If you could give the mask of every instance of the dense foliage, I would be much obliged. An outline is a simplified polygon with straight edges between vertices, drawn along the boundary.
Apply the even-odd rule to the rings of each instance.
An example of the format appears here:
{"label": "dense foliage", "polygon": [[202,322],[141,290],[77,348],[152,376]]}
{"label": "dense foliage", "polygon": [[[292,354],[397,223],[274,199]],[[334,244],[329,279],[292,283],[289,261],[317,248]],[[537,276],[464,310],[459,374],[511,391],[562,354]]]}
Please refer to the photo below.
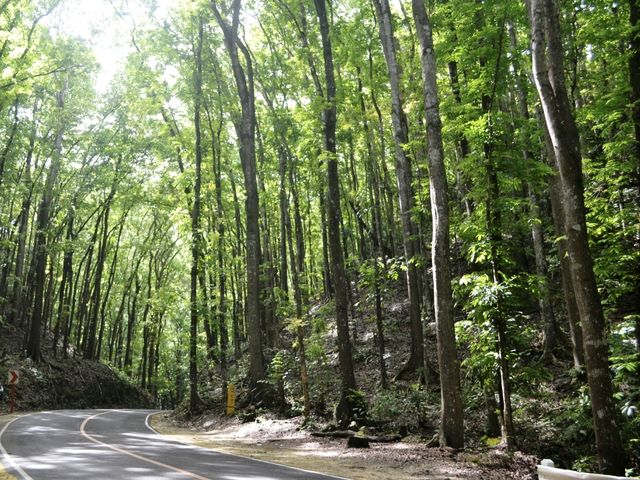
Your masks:
{"label": "dense foliage", "polygon": [[[445,0],[389,2],[385,0],[218,2],[183,0],[164,10],[153,1],[109,2],[109,18],[130,36],[126,57],[106,88],[95,84],[104,74],[88,41],[65,33],[52,20],[60,9],[74,10],[62,0],[0,0],[0,322],[26,329],[25,354],[41,362],[43,341],[52,346],[56,356],[104,361],[146,389],[163,408],[183,405],[193,414],[207,408],[221,408],[229,383],[239,385],[251,405],[308,415],[335,411],[338,424],[375,422],[404,430],[417,430],[436,401],[432,388],[442,384],[443,408],[462,383],[468,444],[500,437],[507,448],[521,447],[544,455],[565,443],[577,448],[562,461],[577,468],[591,469],[597,451],[602,471],[621,472],[621,463],[607,457],[604,438],[589,407],[611,400],[629,468],[640,468],[640,301],[640,6],[638,1],[564,0]],[[576,124],[579,197],[584,196],[586,224],[566,224],[572,198],[563,169],[563,145],[548,109],[562,110],[562,86],[566,90],[568,125]],[[581,301],[578,268],[575,233],[585,226],[598,295],[592,308]],[[600,360],[610,366],[602,399],[594,377],[592,342],[601,341]],[[463,433],[444,425],[440,443],[461,447]],[[589,313],[602,305],[602,326]],[[547,72],[555,96],[545,95]],[[462,409],[452,407],[462,426]],[[452,315],[449,338],[446,312]]]}

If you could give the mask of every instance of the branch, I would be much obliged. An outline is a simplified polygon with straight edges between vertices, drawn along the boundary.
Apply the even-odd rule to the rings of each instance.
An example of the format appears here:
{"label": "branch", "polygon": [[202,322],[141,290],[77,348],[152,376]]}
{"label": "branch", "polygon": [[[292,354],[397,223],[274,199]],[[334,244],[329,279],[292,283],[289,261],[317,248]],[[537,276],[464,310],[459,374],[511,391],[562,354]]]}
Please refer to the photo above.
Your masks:
{"label": "branch", "polygon": [[78,64],[76,65],[72,65],[69,67],[59,66],[52,70],[45,72],[25,76],[18,79],[14,77],[11,81],[0,85],[0,90],[7,89],[11,87],[30,80],[37,78],[51,75],[57,73],[62,72],[66,72],[78,67],[80,67],[83,65]]}

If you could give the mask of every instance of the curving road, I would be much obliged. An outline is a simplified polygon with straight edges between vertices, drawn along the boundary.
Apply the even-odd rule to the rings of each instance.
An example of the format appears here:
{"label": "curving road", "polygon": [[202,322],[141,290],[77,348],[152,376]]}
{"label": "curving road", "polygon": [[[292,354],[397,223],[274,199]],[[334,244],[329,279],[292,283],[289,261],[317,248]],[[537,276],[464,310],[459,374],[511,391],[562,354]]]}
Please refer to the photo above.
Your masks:
{"label": "curving road", "polygon": [[258,480],[293,479],[326,480],[340,478],[282,466],[252,459],[217,452],[180,443],[158,434],[149,426],[148,418],[157,411],[147,410],[62,410],[31,414],[20,417],[5,425],[0,431],[0,458],[9,472],[22,480],[69,480],[80,479],[103,480],[213,479],[228,480]]}

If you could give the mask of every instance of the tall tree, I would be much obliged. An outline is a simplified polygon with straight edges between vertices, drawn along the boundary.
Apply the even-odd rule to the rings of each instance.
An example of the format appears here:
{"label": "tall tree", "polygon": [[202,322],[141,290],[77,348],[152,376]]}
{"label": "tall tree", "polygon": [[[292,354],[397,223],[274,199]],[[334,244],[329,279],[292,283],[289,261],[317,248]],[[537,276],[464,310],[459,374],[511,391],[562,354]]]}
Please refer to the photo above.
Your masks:
{"label": "tall tree", "polygon": [[[636,162],[635,169],[635,179],[636,195],[640,196],[640,2],[637,0],[629,0],[631,33],[629,65],[629,75],[631,90],[632,117],[634,133],[634,141],[633,150]],[[640,357],[640,315],[636,313],[635,331],[636,351]],[[634,293],[637,299],[640,295],[640,264],[636,269],[636,275]],[[636,243],[640,243],[640,234],[636,234]],[[640,379],[640,367],[638,375]]]}
{"label": "tall tree", "polygon": [[[256,122],[253,65],[251,56],[246,46],[238,35],[241,5],[241,0],[233,0],[231,7],[231,24],[223,18],[216,2],[212,0],[211,5],[215,17],[224,35],[226,48],[230,59],[241,106],[241,119],[234,123],[239,141],[240,156],[244,175],[246,196],[245,206],[246,222],[246,278],[247,284],[246,315],[248,327],[249,350],[250,360],[249,377],[254,399],[258,403],[264,400],[266,384],[262,381],[265,377],[266,373],[262,341],[263,336],[260,319],[260,258],[259,201],[256,165],[256,147],[255,142]],[[241,62],[240,51],[244,59],[244,67]]]}
{"label": "tall tree", "polygon": [[118,155],[115,166],[111,186],[104,204],[103,212],[101,216],[102,228],[102,233],[98,249],[98,255],[94,277],[94,283],[91,308],[87,336],[87,347],[84,352],[84,358],[93,360],[96,359],[98,325],[100,312],[102,279],[106,261],[109,230],[109,219],[112,203],[115,196],[120,174],[120,167],[123,159],[122,155]]}
{"label": "tall tree", "polygon": [[202,91],[202,53],[204,38],[204,22],[201,14],[199,14],[196,44],[194,50],[194,56],[195,66],[193,79],[194,83],[194,116],[195,138],[195,172],[193,194],[193,203],[191,211],[191,251],[192,255],[191,262],[190,285],[190,338],[189,361],[190,411],[192,415],[197,414],[202,406],[198,393],[197,344],[197,336],[199,316],[198,293],[198,281],[201,270],[205,266],[201,264],[202,255],[201,208],[202,162],[202,142],[201,119]]}
{"label": "tall tree", "polygon": [[428,143],[428,152],[431,210],[433,222],[432,235],[432,258],[434,297],[434,310],[437,330],[438,356],[441,388],[440,445],[460,448],[464,446],[463,408],[454,324],[453,298],[452,294],[449,237],[449,215],[448,186],[446,176],[437,84],[436,62],[431,25],[423,0],[412,0],[413,14],[416,25],[416,32],[420,42],[424,101]]}
{"label": "tall tree", "polygon": [[342,246],[340,196],[336,143],[337,108],[336,103],[336,87],[330,31],[325,0],[314,0],[320,29],[323,55],[326,93],[323,114],[324,152],[327,168],[327,210],[329,246],[331,261],[331,270],[334,288],[334,296],[341,378],[341,390],[339,402],[336,411],[336,419],[344,427],[354,418],[354,393],[357,388],[354,371],[348,319],[348,288]]}
{"label": "tall tree", "polygon": [[54,190],[57,185],[62,159],[62,145],[64,132],[66,127],[64,119],[65,96],[69,86],[68,75],[63,75],[62,84],[56,96],[56,108],[59,115],[51,161],[47,175],[43,195],[38,208],[36,232],[34,248],[35,256],[35,273],[34,302],[26,354],[36,362],[42,359],[41,345],[42,329],[44,318],[43,313],[47,260],[49,256],[48,247],[48,230],[50,226],[52,204],[54,197]]}
{"label": "tall tree", "polygon": [[559,171],[565,220],[565,231],[575,294],[583,330],[585,360],[600,470],[604,473],[622,475],[625,467],[625,455],[616,419],[617,414],[613,397],[613,387],[608,364],[608,344],[605,334],[605,321],[593,267],[593,262],[589,248],[585,209],[579,132],[571,108],[564,78],[564,54],[557,6],[554,0],[530,0],[531,34],[534,78],[540,99]]}
{"label": "tall tree", "polygon": [[[402,101],[400,70],[397,59],[394,33],[390,8],[388,0],[373,0],[378,18],[379,28],[379,34],[387,66],[391,91],[391,110],[395,149],[397,185],[401,219],[406,270],[407,286],[409,301],[409,317],[411,332],[411,356],[400,374],[416,371],[424,367],[424,339],[421,312],[419,279],[415,256],[419,252],[415,237],[418,232],[411,217],[414,204],[413,191],[413,179],[411,161],[408,150],[409,136],[409,128]],[[427,372],[422,372],[422,379]]]}

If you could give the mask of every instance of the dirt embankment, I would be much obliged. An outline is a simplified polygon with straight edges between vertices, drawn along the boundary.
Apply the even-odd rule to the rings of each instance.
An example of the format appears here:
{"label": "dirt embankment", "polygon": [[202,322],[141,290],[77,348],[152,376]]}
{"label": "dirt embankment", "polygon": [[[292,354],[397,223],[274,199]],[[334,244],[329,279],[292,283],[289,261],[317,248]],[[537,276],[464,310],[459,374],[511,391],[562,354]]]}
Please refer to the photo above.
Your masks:
{"label": "dirt embankment", "polygon": [[[50,349],[44,349],[45,362],[35,363],[23,356],[20,350],[24,334],[21,330],[9,325],[0,325],[0,383],[5,384],[5,394],[10,394],[6,384],[9,370],[17,370],[20,376],[16,391],[16,411],[26,411],[73,408],[148,408],[152,406],[152,400],[148,394],[127,381],[106,365],[77,358],[55,359]],[[0,402],[0,414],[7,411],[7,402]]]}
{"label": "dirt embankment", "polygon": [[479,452],[457,452],[448,449],[428,448],[425,444],[410,438],[394,443],[375,443],[368,449],[347,449],[345,439],[337,439],[312,437],[309,431],[300,428],[301,418],[282,420],[270,418],[259,418],[253,422],[242,423],[238,419],[208,415],[190,423],[178,422],[169,412],[153,416],[152,426],[161,433],[181,441],[224,452],[231,453],[356,480],[471,480],[535,479],[534,471],[537,460],[518,453],[508,455],[498,450]]}

